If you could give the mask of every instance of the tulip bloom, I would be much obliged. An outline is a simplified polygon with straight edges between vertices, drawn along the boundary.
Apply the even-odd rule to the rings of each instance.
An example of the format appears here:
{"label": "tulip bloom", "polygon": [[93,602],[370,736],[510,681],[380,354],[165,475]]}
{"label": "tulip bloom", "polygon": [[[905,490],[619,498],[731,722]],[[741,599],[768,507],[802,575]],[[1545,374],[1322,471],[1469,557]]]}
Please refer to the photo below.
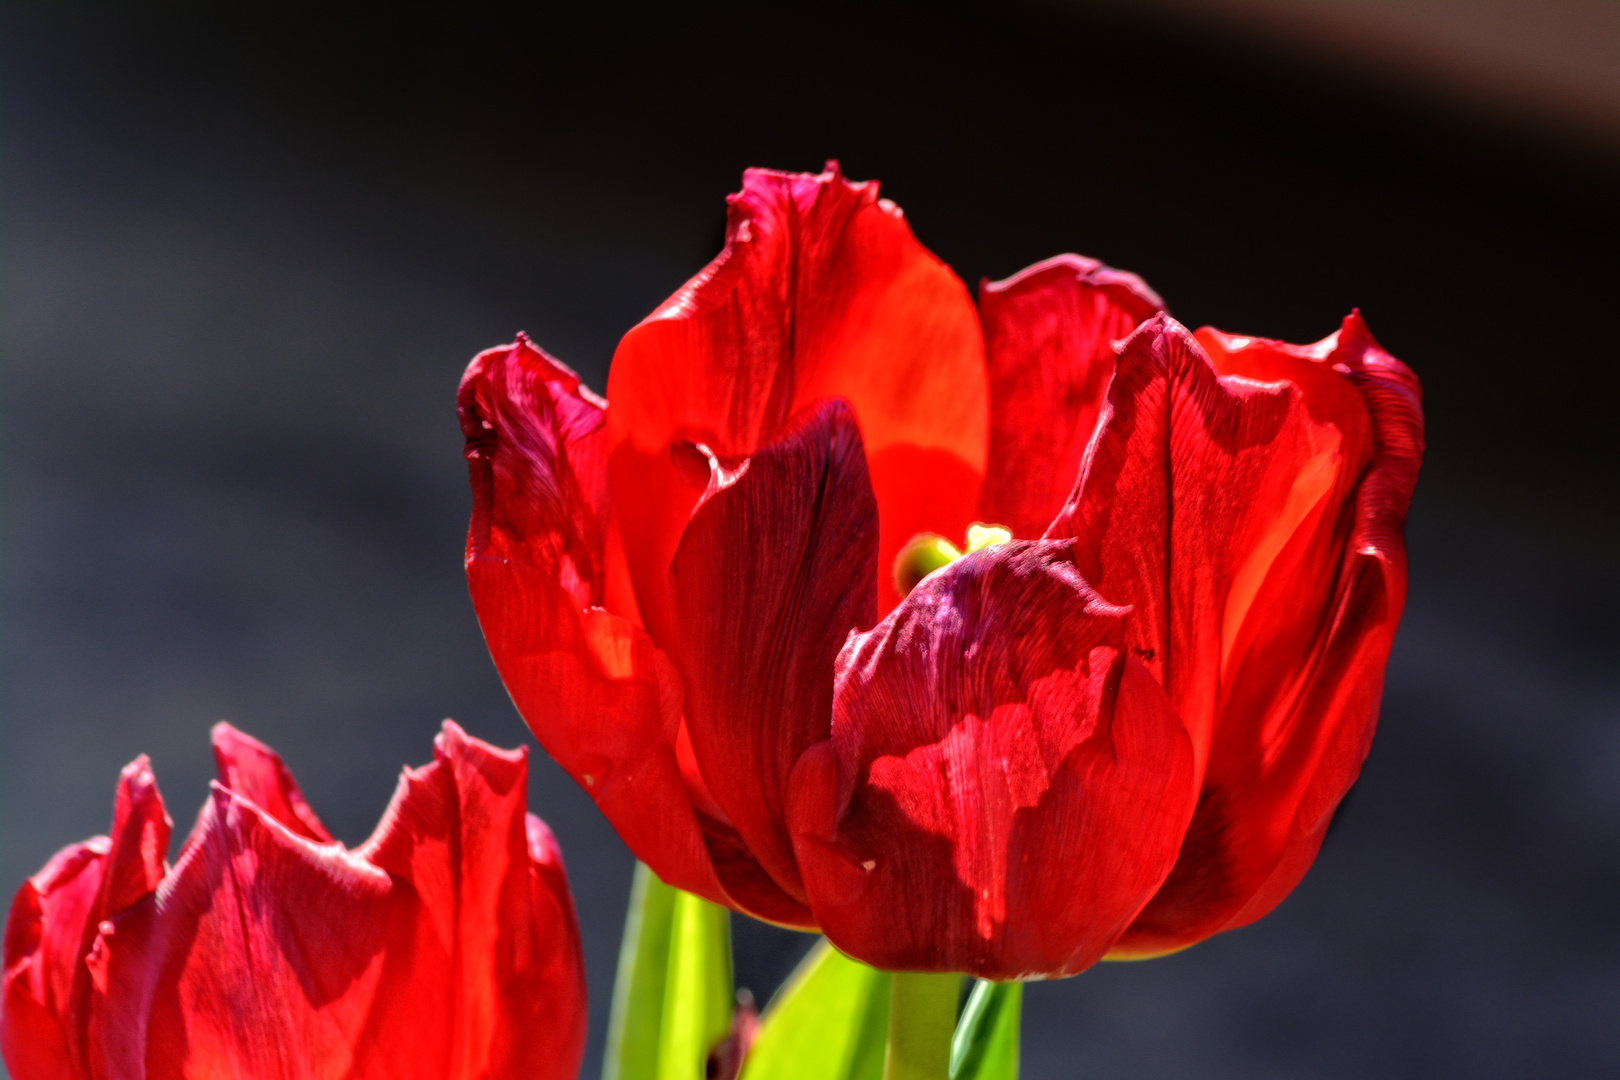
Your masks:
{"label": "tulip bloom", "polygon": [[[1064,255],[982,288],[977,310],[956,275],[916,241],[897,207],[830,168],[818,177],[751,170],[731,202],[725,250],[619,344],[603,401],[525,338],[474,359],[458,395],[474,497],[466,570],[486,640],[513,699],[546,748],[589,792],[635,853],[668,882],[762,919],[823,930],[844,952],[879,967],[1012,978],[1073,974],[1104,956],[1160,955],[1263,916],[1299,882],[1368,749],[1407,576],[1401,534],[1423,444],[1417,380],[1350,315],[1337,333],[1309,347],[1180,327],[1138,277]],[[965,557],[949,543],[983,521]]]}
{"label": "tulip bloom", "polygon": [[447,720],[431,765],[407,770],[376,834],[354,852],[333,840],[303,799],[281,759],[263,745],[221,723],[212,736],[220,777],[172,868],[163,863],[172,828],[146,757],[137,758],[119,777],[112,833],[66,848],[17,892],[6,927],[0,1045],[14,1080],[227,1076],[244,1078],[403,1077],[574,1077],[581,1057],[585,1030],[585,989],[577,925],[560,855],[546,825],[525,812],[527,751],[502,751],[469,737]]}

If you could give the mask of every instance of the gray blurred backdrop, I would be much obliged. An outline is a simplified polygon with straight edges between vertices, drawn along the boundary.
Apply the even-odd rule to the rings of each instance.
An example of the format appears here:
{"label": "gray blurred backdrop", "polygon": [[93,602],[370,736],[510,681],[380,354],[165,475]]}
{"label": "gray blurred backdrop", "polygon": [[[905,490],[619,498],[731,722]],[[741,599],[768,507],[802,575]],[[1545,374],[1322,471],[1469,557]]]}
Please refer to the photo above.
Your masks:
{"label": "gray blurred backdrop", "polygon": [[[1620,670],[1615,313],[1620,232],[1620,24],[1614,3],[1076,3],[668,10],[652,20],[609,4],[567,15],[515,5],[9,4],[0,11],[0,883],[6,895],[62,845],[106,830],[117,769],[146,751],[183,833],[211,778],[207,728],[222,717],[280,749],[325,822],[350,844],[368,835],[404,764],[424,762],[443,716],[500,745],[531,742],[488,661],[465,590],[460,554],[469,502],[453,400],[459,372],[476,351],[525,330],[601,389],[616,339],[719,249],[725,194],[748,163],[810,170],[836,155],[855,178],[879,177],[926,242],[972,283],[1069,249],[1142,273],[1186,322],[1309,342],[1359,304],[1379,338],[1425,379],[1431,448],[1410,521],[1412,589],[1373,753],[1314,870],[1290,900],[1263,922],[1159,962],[1111,965],[1027,993],[1026,1077],[1595,1077],[1620,1075]],[[631,859],[587,798],[536,752],[529,801],[561,838],[582,920],[593,1001],[586,1076],[596,1075]],[[764,999],[810,940],[736,919],[739,979]]]}

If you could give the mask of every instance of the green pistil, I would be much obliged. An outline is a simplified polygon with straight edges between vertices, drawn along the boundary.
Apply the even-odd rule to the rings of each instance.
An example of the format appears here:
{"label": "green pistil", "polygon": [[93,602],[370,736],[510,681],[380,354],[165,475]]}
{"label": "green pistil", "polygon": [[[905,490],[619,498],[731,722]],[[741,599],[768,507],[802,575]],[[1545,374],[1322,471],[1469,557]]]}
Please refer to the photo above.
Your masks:
{"label": "green pistil", "polygon": [[922,533],[913,537],[899,552],[893,564],[893,578],[896,589],[903,598],[927,575],[949,564],[962,556],[962,552],[949,541],[933,533]]}

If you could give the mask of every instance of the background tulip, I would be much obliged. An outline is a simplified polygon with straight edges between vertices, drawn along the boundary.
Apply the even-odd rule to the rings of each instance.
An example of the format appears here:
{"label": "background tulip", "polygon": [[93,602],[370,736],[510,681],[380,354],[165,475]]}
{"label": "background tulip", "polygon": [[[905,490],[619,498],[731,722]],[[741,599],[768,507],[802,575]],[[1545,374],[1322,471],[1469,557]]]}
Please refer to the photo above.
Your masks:
{"label": "background tulip", "polygon": [[353,852],[334,841],[304,801],[282,761],[269,748],[221,723],[213,733],[220,777],[172,868],[163,862],[172,828],[146,758],[130,763],[119,779],[112,834],[66,848],[18,891],[6,926],[0,1045],[15,1080],[203,1076],[268,1077],[574,1077],[585,1035],[584,982],[576,920],[560,855],[546,826],[526,811],[527,752],[495,750],[446,721],[431,765],[406,771],[375,835]]}
{"label": "background tulip", "polygon": [[[1263,915],[1299,881],[1370,744],[1385,661],[1405,594],[1402,527],[1423,444],[1416,380],[1351,316],[1339,334],[1306,348],[1181,328],[1139,278],[1065,255],[981,290],[980,311],[871,184],[850,184],[833,165],[819,177],[750,171],[731,203],[726,250],[620,344],[604,404],[526,340],[474,360],[459,396],[475,498],[467,561],[473,597],[499,670],[538,737],[595,797],[631,847],[667,881],[766,920],[822,928],[842,950],[881,967],[1013,978],[1072,974],[1102,957],[1162,954]],[[914,536],[961,536],[975,517],[1002,523],[959,561],[899,572]]]}

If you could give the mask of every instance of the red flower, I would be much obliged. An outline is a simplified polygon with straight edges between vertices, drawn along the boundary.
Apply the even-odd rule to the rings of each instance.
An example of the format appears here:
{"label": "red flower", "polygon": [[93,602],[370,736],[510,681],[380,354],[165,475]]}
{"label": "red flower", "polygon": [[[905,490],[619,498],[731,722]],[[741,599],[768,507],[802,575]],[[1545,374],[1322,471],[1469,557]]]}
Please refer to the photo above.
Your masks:
{"label": "red flower", "polygon": [[[609,376],[610,407],[524,338],[474,359],[458,396],[475,500],[466,558],[470,587],[494,660],[519,708],[548,750],[590,793],[633,850],[668,882],[767,920],[822,929],[845,952],[883,968],[964,971],[993,978],[1074,973],[1103,956],[1167,952],[1262,916],[1298,882],[1367,750],[1406,577],[1401,532],[1422,446],[1417,383],[1350,315],[1340,332],[1308,348],[1181,328],[1137,277],[1064,255],[982,289],[978,312],[952,272],[917,243],[896,207],[830,168],[819,177],[750,171],[731,205],[725,251],[621,342]],[[975,519],[1003,524],[987,545],[923,577],[955,550],[918,534],[958,538]]]}
{"label": "red flower", "polygon": [[429,766],[407,770],[376,834],[352,853],[332,839],[303,799],[282,761],[265,746],[221,723],[212,734],[220,776],[173,868],[163,863],[172,827],[145,756],[125,767],[118,786],[112,834],[66,848],[17,892],[6,927],[0,1045],[14,1079],[182,1077],[574,1077],[585,1034],[585,992],[578,930],[561,858],[547,826],[525,812],[527,751],[499,751],[446,722]]}

